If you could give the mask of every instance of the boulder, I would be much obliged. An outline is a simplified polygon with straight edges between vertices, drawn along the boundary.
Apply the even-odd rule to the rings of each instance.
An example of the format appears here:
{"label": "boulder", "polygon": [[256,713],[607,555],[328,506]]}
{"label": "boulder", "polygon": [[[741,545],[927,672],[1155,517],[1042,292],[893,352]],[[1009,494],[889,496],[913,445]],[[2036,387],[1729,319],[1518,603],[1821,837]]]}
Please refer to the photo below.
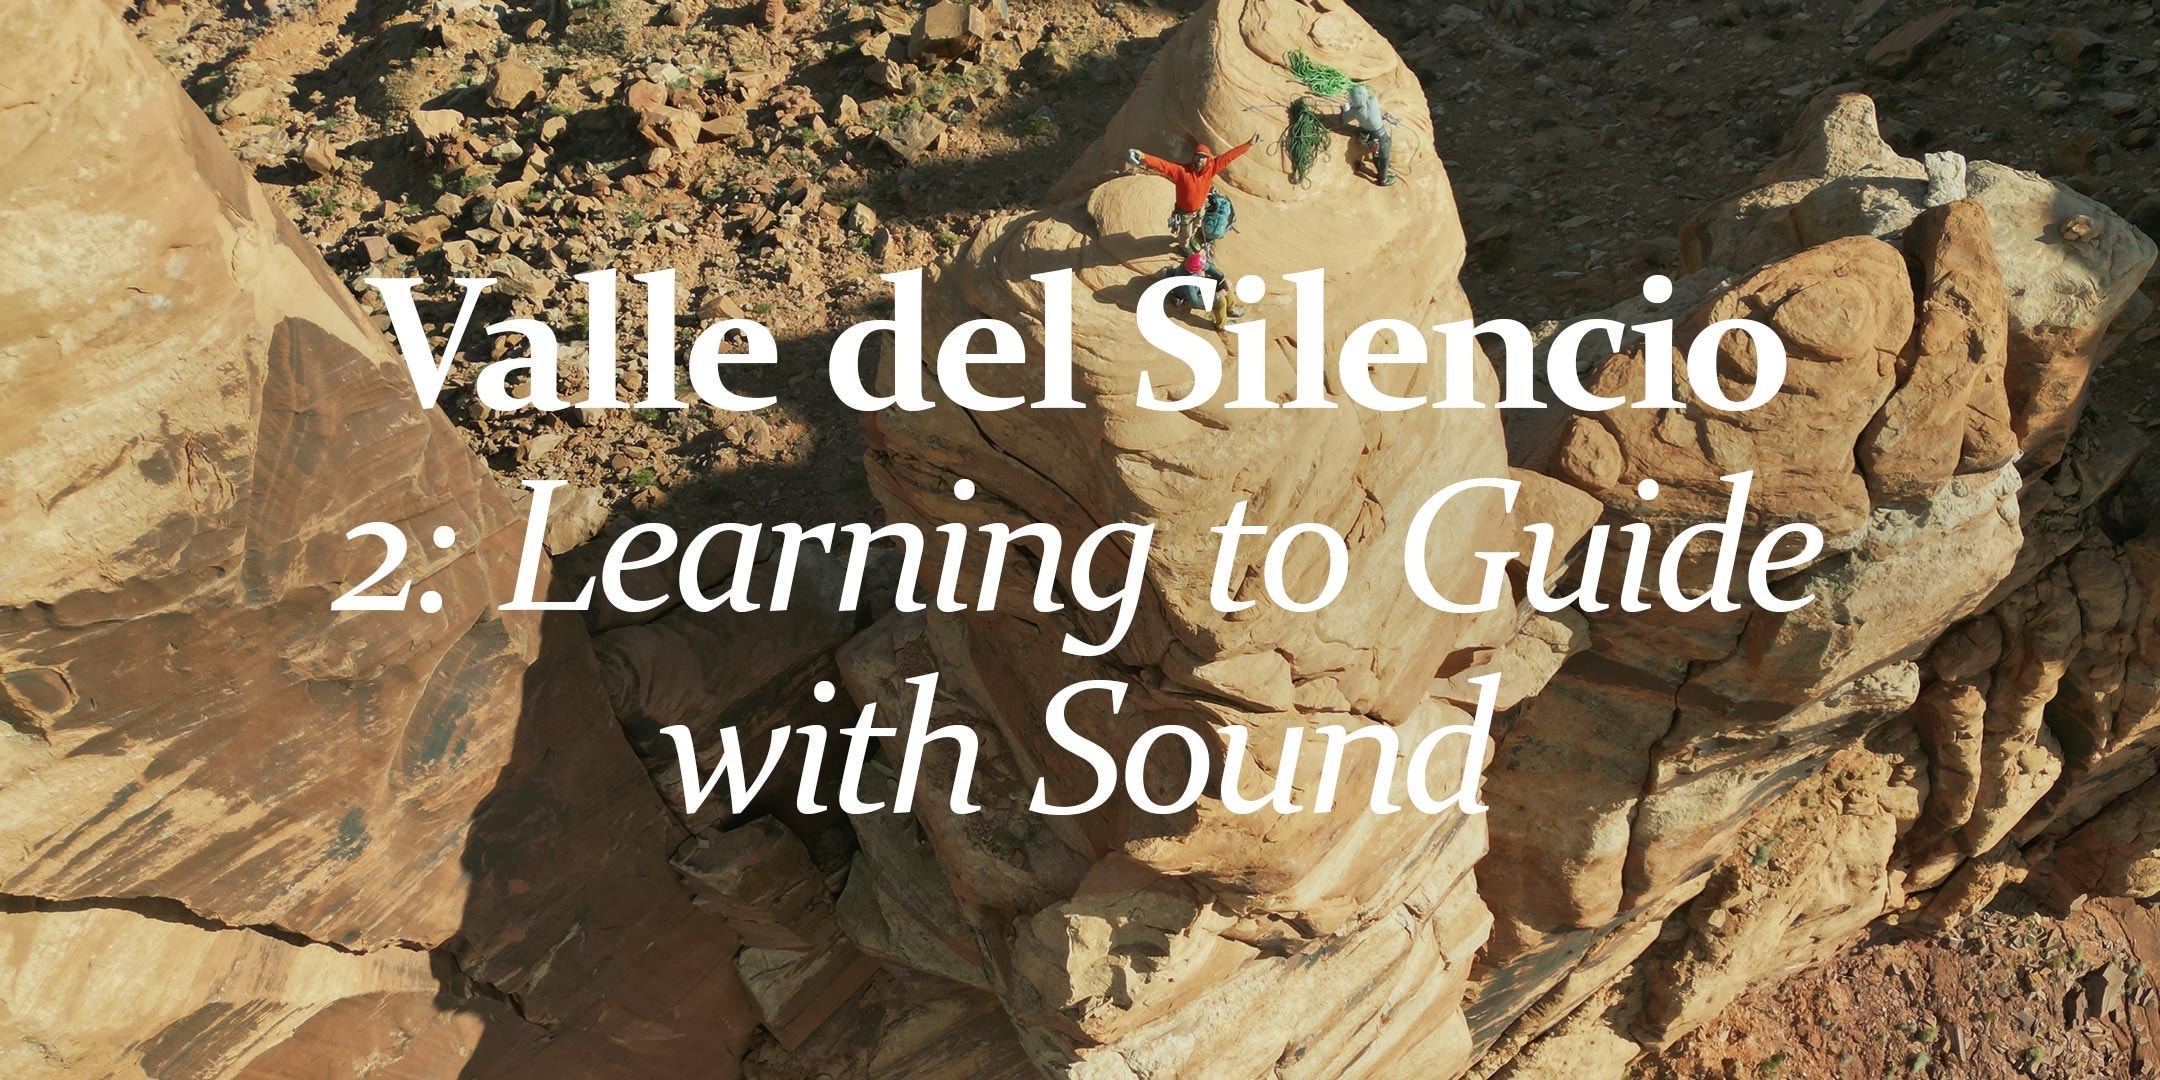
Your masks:
{"label": "boulder", "polygon": [[984,9],[960,0],[942,0],[926,8],[909,37],[909,52],[912,57],[934,56],[952,58],[966,55],[978,50],[993,30],[993,19]]}
{"label": "boulder", "polygon": [[465,116],[453,109],[415,109],[411,115],[411,127],[417,139],[423,144],[432,145],[454,138],[462,132]]}
{"label": "boulder", "polygon": [[599,534],[609,517],[609,508],[601,492],[592,488],[567,485],[556,490],[551,500],[547,527],[542,543],[550,555],[563,555],[575,549]]}
{"label": "boulder", "polygon": [[488,101],[491,106],[505,112],[520,112],[539,98],[544,91],[541,72],[513,54],[496,64],[488,86]]}
{"label": "boulder", "polygon": [[702,134],[703,120],[695,113],[682,109],[665,106],[654,106],[637,112],[637,131],[652,146],[674,152],[683,152],[695,148]]}
{"label": "boulder", "polygon": [[640,79],[630,84],[625,91],[625,103],[632,112],[639,113],[666,105],[668,101],[667,89],[659,84],[645,79]]}
{"label": "boulder", "polygon": [[337,171],[341,163],[340,159],[334,147],[319,137],[310,137],[305,144],[302,153],[303,164],[313,173],[318,176],[327,176]]}
{"label": "boulder", "polygon": [[910,111],[878,131],[878,139],[904,162],[912,164],[932,152],[940,143],[947,130],[945,122],[927,112]]}

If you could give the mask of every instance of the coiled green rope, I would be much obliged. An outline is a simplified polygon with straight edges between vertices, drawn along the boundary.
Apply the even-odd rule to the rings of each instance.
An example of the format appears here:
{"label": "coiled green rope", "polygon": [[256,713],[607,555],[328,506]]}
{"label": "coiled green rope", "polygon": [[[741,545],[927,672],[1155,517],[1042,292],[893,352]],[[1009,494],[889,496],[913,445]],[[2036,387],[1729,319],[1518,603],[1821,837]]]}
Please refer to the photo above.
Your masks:
{"label": "coiled green rope", "polygon": [[1290,104],[1287,125],[1279,143],[1279,148],[1290,165],[1292,182],[1301,186],[1307,183],[1310,172],[1315,163],[1325,156],[1328,139],[1328,130],[1306,99],[1301,97]]}
{"label": "coiled green rope", "polygon": [[1294,77],[1315,93],[1325,97],[1339,97],[1346,94],[1353,81],[1338,69],[1316,62],[1301,50],[1292,50],[1288,55],[1286,62]]}

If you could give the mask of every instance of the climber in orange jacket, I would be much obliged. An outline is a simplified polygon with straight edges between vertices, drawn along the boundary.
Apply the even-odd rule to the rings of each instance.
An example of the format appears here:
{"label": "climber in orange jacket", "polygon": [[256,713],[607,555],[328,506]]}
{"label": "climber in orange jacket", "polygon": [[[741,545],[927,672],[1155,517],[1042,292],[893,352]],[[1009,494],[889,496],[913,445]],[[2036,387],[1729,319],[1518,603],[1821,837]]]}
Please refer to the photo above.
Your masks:
{"label": "climber in orange jacket", "polygon": [[1183,165],[1133,149],[1128,151],[1128,161],[1133,165],[1146,168],[1170,179],[1174,186],[1174,211],[1169,221],[1173,242],[1181,253],[1192,253],[1203,248],[1200,223],[1214,179],[1232,162],[1252,148],[1259,140],[1255,137],[1216,158],[1206,143],[1197,143],[1190,165]]}

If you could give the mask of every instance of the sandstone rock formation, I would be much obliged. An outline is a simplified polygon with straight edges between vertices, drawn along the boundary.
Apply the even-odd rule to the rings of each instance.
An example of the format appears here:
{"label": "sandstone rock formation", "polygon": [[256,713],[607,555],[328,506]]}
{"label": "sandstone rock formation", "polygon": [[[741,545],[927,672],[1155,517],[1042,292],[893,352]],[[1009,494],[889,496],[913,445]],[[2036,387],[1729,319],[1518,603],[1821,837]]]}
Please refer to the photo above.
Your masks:
{"label": "sandstone rock formation", "polygon": [[[1727,474],[1752,472],[1751,537],[1800,521],[1825,530],[1830,550],[1778,586],[1818,598],[1797,612],[1594,613],[1508,625],[1405,627],[1397,590],[1350,590],[1360,642],[1426,644],[1432,706],[1449,707],[1474,664],[1530,676],[1487,772],[1489,853],[1389,830],[1249,825],[1219,813],[1143,823],[1107,811],[1074,835],[1016,818],[1024,791],[1064,760],[1040,736],[1041,687],[1104,674],[1137,684],[1144,721],[1253,726],[1348,712],[1411,734],[1421,722],[1389,698],[1345,693],[1344,664],[1302,644],[1327,614],[1223,619],[1202,607],[1193,523],[1240,497],[1343,525],[1342,489],[1366,492],[1391,527],[1401,502],[1494,463],[1427,449],[1428,417],[1379,422],[1380,442],[1343,443],[1350,419],[1310,414],[1284,439],[1278,414],[1212,413],[1202,438],[1183,418],[1120,412],[1143,361],[1120,349],[1115,307],[1160,260],[1160,195],[1115,174],[1117,149],[1163,130],[1223,142],[1236,101],[1282,93],[1266,60],[1291,25],[1322,49],[1348,38],[1341,8],[1229,1],[1206,9],[1164,52],[1205,79],[1150,80],[1039,213],[992,223],[936,280],[932,332],[984,313],[1038,320],[1026,275],[1076,262],[1089,295],[1075,331],[1093,407],[1066,419],[933,411],[872,421],[872,474],[894,514],[922,521],[1155,521],[1169,538],[1149,579],[1150,619],[1112,665],[1086,665],[1055,650],[1066,620],[966,615],[892,617],[851,645],[843,664],[858,698],[897,709],[910,672],[965,672],[942,702],[996,747],[994,807],[972,823],[926,808],[920,825],[981,942],[984,967],[1039,1067],[1066,1076],[1434,1075],[1600,1077],[1702,1025],[1750,985],[1799,970],[1886,918],[1941,924],[2029,870],[2066,892],[2142,889],[2154,858],[2142,781],[2155,772],[2137,663],[2143,606],[2135,584],[2144,518],[2096,524],[2139,449],[2110,426],[2076,432],[2090,374],[2143,309],[2134,291],[2153,261],[2153,244],[2108,211],[2046,181],[1982,162],[1909,163],[1881,144],[1867,98],[1831,98],[1806,117],[1763,185],[1705,213],[1684,237],[1691,263],[1677,337],[1736,316],[1769,322],[1788,346],[1787,393],[1753,413],[1686,407],[1528,420],[1509,438],[1519,463],[1538,467],[1598,502],[1608,522],[1647,521],[1661,541],[1724,510]],[[1347,229],[1370,192],[1323,185],[1317,204],[1263,166],[1227,178],[1259,225],[1222,245],[1232,271],[1274,272],[1290,250],[1364,284],[1330,311],[1331,325],[1454,290],[1447,280],[1381,284],[1361,276],[1376,247],[1326,239],[1400,227],[1405,214]],[[1478,953],[1467,995],[1422,998],[1423,1020],[1311,993],[1280,961],[1329,987],[1354,970],[1364,995],[1390,993],[1404,959],[1372,938],[1467,919]],[[1364,862],[1425,879],[1390,928],[1368,898],[1410,895],[1342,871],[1351,844]],[[1642,397],[1641,341],[1587,371],[1592,392]],[[1741,397],[1755,369],[1745,338],[1728,337],[1719,360],[1728,397]],[[1425,459],[1414,485],[1384,480],[1396,451]],[[1365,1057],[1340,1056],[1331,1038],[1351,1026],[1368,1032]],[[1138,722],[1095,714],[1089,730],[1130,740]],[[1384,688],[1393,656],[1376,652],[1364,672]],[[962,475],[983,485],[972,501],[945,495]],[[1457,551],[1498,539],[1471,522]],[[1424,273],[1453,274],[1448,243]]]}
{"label": "sandstone rock formation", "polygon": [[[403,366],[189,102],[102,3],[70,0],[11,12],[0,45],[17,58],[1,97],[0,215],[0,372],[17,417],[0,441],[0,762],[0,932],[12,961],[0,1069],[9,1076],[352,1074],[352,1061],[409,1067],[416,1074],[640,1075],[712,1066],[738,1056],[754,1017],[728,965],[734,932],[693,907],[665,860],[681,838],[611,723],[583,626],[494,610],[511,585],[522,522],[508,498],[440,416],[417,410]],[[345,531],[366,521],[390,521],[414,541],[397,579],[442,597],[435,614],[329,611],[382,556],[378,541],[349,542]]]}
{"label": "sandstone rock formation", "polygon": [[[1684,519],[1709,516],[1716,477],[1751,468],[1763,497],[1745,524],[1757,536],[1792,520],[1824,528],[1833,553],[1781,582],[1780,595],[1816,595],[1800,612],[1590,614],[1590,641],[1513,720],[1490,770],[1493,856],[1479,866],[1479,883],[1499,922],[1481,961],[1473,1030],[1492,1041],[1476,1072],[1514,1077],[1614,1076],[1639,1049],[1662,1047],[1710,1018],[1742,990],[1826,955],[1881,918],[1940,923],[1983,904],[2066,834],[2061,892],[2122,888],[2136,875],[2136,799],[2105,805],[2154,771],[2145,705],[2132,701],[2143,608],[2134,567],[2151,519],[2110,501],[2144,441],[2115,423],[2076,433],[2090,373],[2144,309],[2134,291],[2155,258],[2152,241],[2069,189],[1985,162],[1963,164],[1964,196],[1882,144],[1868,98],[1846,94],[1812,108],[1760,185],[1703,213],[1681,237],[1699,304],[1678,335],[1741,311],[1773,324],[1791,352],[1793,401],[1736,417],[1703,409],[1612,413],[1526,428],[1514,445],[1605,502],[1609,519],[1648,521],[1667,538]],[[1641,343],[1593,369],[1594,388],[1641,389]],[[1728,338],[1719,365],[1731,395],[1749,381],[1752,353]],[[1633,489],[1643,476],[1674,480],[1654,503]],[[2070,241],[2061,226],[2081,215],[2092,232]]]}
{"label": "sandstone rock formation", "polygon": [[[1074,357],[1083,411],[969,413],[950,407],[872,420],[872,482],[893,515],[927,523],[1049,521],[1074,538],[1103,521],[1156,525],[1144,611],[1115,657],[1091,662],[1060,653],[1063,633],[1102,634],[1085,614],[1030,615],[1019,601],[996,613],[891,617],[851,648],[846,669],[857,697],[900,708],[901,678],[941,670],[941,716],[966,715],[992,750],[978,777],[979,819],[956,818],[933,800],[917,817],[984,947],[984,967],[1038,1065],[1057,1075],[1186,1077],[1452,1075],[1470,1062],[1460,992],[1488,920],[1469,871],[1484,849],[1482,820],[1454,815],[1230,814],[1212,800],[1172,819],[1137,813],[1126,799],[1079,819],[1036,818],[1024,806],[1037,776],[1067,802],[1092,788],[1092,773],[1046,738],[1041,719],[1048,696],[1075,680],[1112,677],[1133,687],[1115,716],[1098,696],[1078,722],[1119,755],[1143,729],[1176,722],[1210,740],[1210,758],[1237,757],[1247,777],[1276,773],[1285,731],[1327,723],[1390,726],[1406,745],[1433,728],[1463,721],[1463,703],[1432,695],[1434,676],[1466,668],[1510,637],[1513,612],[1486,619],[1434,612],[1401,587],[1400,554],[1414,507],[1453,479],[1506,474],[1497,415],[1489,411],[1141,411],[1133,399],[1142,372],[1177,393],[1180,365],[1139,345],[1130,312],[1149,276],[1169,263],[1169,185],[1121,169],[1127,146],[1179,156],[1193,140],[1234,145],[1252,131],[1248,103],[1291,100],[1303,91],[1282,64],[1293,49],[1369,82],[1405,116],[1397,153],[1430,156],[1422,93],[1383,40],[1343,5],[1231,0],[1207,6],[1165,44],[1139,90],[1036,213],[993,221],[936,277],[925,303],[930,337],[984,313],[1039,327],[1042,297],[1029,275],[1077,265]],[[1325,266],[1330,294],[1328,354],[1357,323],[1384,316],[1433,325],[1470,316],[1455,276],[1464,248],[1443,168],[1431,161],[1406,188],[1385,189],[1338,169],[1299,189],[1282,163],[1254,153],[1221,181],[1245,211],[1217,254],[1229,272],[1267,278]],[[1258,523],[1327,522],[1349,539],[1351,572],[1342,601],[1304,615],[1265,604],[1228,618],[1207,602],[1216,526],[1239,499]],[[1467,591],[1480,567],[1466,552],[1510,548],[1511,518],[1494,499],[1442,518],[1432,550],[1435,583]],[[1437,366],[1397,369],[1392,393],[1440,393]],[[989,394],[1041,382],[1041,372],[1010,365],[979,384]],[[1299,797],[1308,800],[1321,739],[1307,731],[1297,763]],[[1286,572],[1293,591],[1315,591],[1323,569],[1302,552]],[[1267,351],[1271,387],[1287,395],[1292,355],[1278,340]],[[1281,287],[1247,314],[1287,325],[1293,314]],[[1018,599],[1033,591],[1033,567],[1013,559],[1003,584]],[[1232,579],[1257,596],[1259,551],[1248,549]],[[962,477],[980,486],[967,502],[949,494]],[[1227,726],[1250,737],[1223,745],[1214,729]]]}
{"label": "sandstone rock formation", "polygon": [[[1031,609],[1043,562],[1012,554],[996,612],[834,613],[835,567],[810,566],[794,613],[596,612],[588,625],[505,612],[520,512],[439,417],[414,410],[392,354],[186,103],[91,0],[28,9],[0,30],[7,55],[54,56],[0,91],[0,171],[0,377],[24,416],[0,440],[0,802],[0,1074],[31,1076],[545,1075],[867,1077],[878,1080],[1606,1077],[1705,1024],[1750,986],[1791,973],[1886,922],[1950,926],[2016,880],[2045,902],[2160,893],[2160,481],[2137,426],[2095,404],[2094,374],[2138,319],[2154,245],[2100,204],[2038,177],[1948,154],[1911,162],[1882,142],[1868,98],[1834,95],[1812,106],[1760,183],[1705,211],[1683,234],[1678,337],[1726,317],[1768,321],[1790,347],[1787,393],[1760,411],[1678,409],[1508,416],[1489,410],[1139,410],[1139,379],[1176,394],[1182,366],[1139,343],[1130,312],[1167,253],[1168,184],[1122,169],[1127,146],[1168,155],[1253,134],[1252,104],[1293,99],[1292,49],[1372,83],[1398,115],[1403,184],[1381,189],[1334,162],[1301,187],[1263,150],[1225,174],[1241,225],[1218,249],[1227,271],[1264,278],[1268,387],[1287,396],[1297,328],[1281,274],[1328,269],[1324,352],[1366,319],[1465,320],[1462,231],[1415,78],[1342,0],[1211,0],[1165,44],[1133,97],[1036,212],[997,217],[927,279],[926,336],[990,315],[1021,326],[1036,357],[1047,331],[1037,274],[1075,267],[1076,410],[891,412],[868,420],[870,478],[890,516],[922,525],[1050,522],[1067,546],[1110,521],[1155,526],[1140,613],[1113,654],[1084,659],[1059,643],[1108,637],[1108,613]],[[1590,525],[1647,523],[1657,544],[1720,512],[1737,471],[1754,474],[1749,538],[1804,521],[1831,543],[1776,586],[1817,600],[1798,610],[1441,614],[1404,589],[1399,555],[1417,505],[1456,479],[1514,476],[1520,499],[1458,499],[1427,549],[1434,584],[1463,596],[1527,523],[1549,525],[1572,557],[1552,584],[1584,574]],[[1144,729],[1176,724],[1255,787],[1281,773],[1310,802],[1326,723],[1412,741],[1464,720],[1486,672],[1504,679],[1481,816],[1361,813],[1354,783],[1331,814],[1143,813],[1122,796],[1077,818],[1029,813],[1035,783],[1072,802],[1094,778],[1044,732],[1047,697],[1082,678],[1127,685],[1122,707],[1077,697],[1075,725],[1122,756]],[[891,719],[936,672],[935,716],[980,738],[972,816],[950,810],[951,744],[936,744],[912,813],[809,813],[780,801],[685,816],[665,725],[690,727],[711,766],[724,728],[754,744],[782,725],[836,728],[851,710],[809,694],[824,679]],[[1336,603],[1299,613],[1264,602],[1258,544],[1241,549],[1238,596],[1263,602],[1227,617],[1208,603],[1218,525],[1241,499],[1256,524],[1328,523],[1348,539],[1351,575]],[[367,565],[344,530],[390,520],[415,541],[402,577],[444,599],[431,616],[325,615]],[[1646,344],[1584,364],[1592,391],[1640,396]],[[1036,363],[976,367],[982,393],[1029,393],[1043,377]],[[1439,396],[1440,365],[1380,368],[1383,391]],[[1718,357],[1728,394],[1748,384],[1757,357],[1735,336]],[[1297,596],[1320,586],[1318,549],[1294,548],[1283,575]],[[1148,790],[1166,798],[1185,778],[1161,744]],[[1369,774],[1371,740],[1350,744],[1349,775]]]}
{"label": "sandstone rock formation", "polygon": [[1863,235],[1895,239],[1944,195],[1960,195],[1984,209],[1996,246],[2008,323],[2006,382],[2010,423],[2017,434],[2027,473],[2056,462],[2083,406],[2085,389],[2096,365],[2118,342],[2110,330],[2119,314],[2147,305],[2136,291],[2153,258],[2153,243],[2107,208],[2061,184],[1990,162],[1958,162],[1962,192],[1930,184],[1926,164],[1899,157],[1877,134],[1874,103],[1860,94],[1825,97],[1787,136],[1784,156],[1761,177],[1758,185],[1696,216],[1680,237],[1684,269],[1742,269],[1835,239]]}

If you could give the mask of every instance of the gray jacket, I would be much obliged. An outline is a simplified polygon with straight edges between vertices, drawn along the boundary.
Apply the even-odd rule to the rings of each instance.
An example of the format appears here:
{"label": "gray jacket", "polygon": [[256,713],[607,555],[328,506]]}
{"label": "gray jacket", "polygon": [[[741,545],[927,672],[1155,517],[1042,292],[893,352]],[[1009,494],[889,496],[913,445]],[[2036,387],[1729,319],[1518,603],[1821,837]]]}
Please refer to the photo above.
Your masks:
{"label": "gray jacket", "polygon": [[1383,135],[1387,133],[1387,117],[1376,95],[1362,84],[1353,84],[1348,92],[1348,100],[1341,110],[1340,118],[1351,126],[1365,133]]}

